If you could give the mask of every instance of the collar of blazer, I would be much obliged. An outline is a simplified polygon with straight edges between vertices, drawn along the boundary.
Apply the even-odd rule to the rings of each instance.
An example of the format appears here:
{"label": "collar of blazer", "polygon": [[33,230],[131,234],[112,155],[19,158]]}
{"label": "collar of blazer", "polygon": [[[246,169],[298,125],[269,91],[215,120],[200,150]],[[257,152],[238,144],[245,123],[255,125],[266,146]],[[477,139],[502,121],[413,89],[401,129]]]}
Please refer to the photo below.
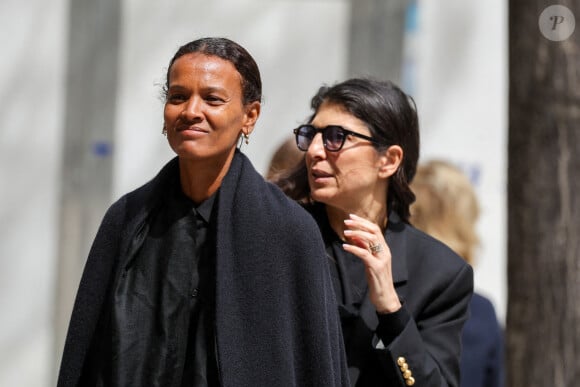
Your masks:
{"label": "collar of blazer", "polygon": [[395,212],[390,212],[387,229],[385,235],[386,240],[391,252],[392,260],[392,264],[393,280],[396,288],[406,282],[408,278],[406,255],[406,239],[402,237],[402,233],[406,226],[406,225]]}

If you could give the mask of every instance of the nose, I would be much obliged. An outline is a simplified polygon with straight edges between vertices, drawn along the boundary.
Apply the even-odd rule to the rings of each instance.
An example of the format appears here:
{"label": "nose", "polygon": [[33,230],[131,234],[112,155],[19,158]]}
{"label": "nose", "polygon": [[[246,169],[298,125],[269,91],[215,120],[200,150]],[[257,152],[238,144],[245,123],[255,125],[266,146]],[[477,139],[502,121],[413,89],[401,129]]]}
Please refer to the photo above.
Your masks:
{"label": "nose", "polygon": [[183,119],[189,122],[192,121],[199,121],[203,117],[200,99],[193,96],[183,105],[183,109],[180,114]]}
{"label": "nose", "polygon": [[321,159],[325,157],[326,155],[323,142],[322,133],[316,133],[312,140],[311,144],[309,146],[307,151],[307,155],[312,159],[317,159],[315,158]]}

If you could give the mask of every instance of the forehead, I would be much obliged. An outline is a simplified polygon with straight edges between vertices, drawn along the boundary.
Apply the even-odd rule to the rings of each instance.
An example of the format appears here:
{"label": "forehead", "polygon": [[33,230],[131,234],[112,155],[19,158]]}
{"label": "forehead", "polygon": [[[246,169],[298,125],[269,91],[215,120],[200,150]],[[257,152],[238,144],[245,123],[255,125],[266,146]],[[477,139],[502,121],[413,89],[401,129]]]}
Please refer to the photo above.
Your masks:
{"label": "forehead", "polygon": [[368,130],[367,125],[361,120],[348,111],[345,107],[339,104],[335,103],[324,102],[318,109],[312,121],[313,126],[322,127],[330,125],[339,125],[351,130],[357,129],[356,131],[360,133],[366,132],[370,133]]}
{"label": "forehead", "polygon": [[217,86],[232,88],[241,91],[241,76],[235,67],[232,63],[219,57],[196,52],[184,55],[175,60],[171,67],[169,74],[169,87],[177,83],[180,84],[194,82],[200,82]]}

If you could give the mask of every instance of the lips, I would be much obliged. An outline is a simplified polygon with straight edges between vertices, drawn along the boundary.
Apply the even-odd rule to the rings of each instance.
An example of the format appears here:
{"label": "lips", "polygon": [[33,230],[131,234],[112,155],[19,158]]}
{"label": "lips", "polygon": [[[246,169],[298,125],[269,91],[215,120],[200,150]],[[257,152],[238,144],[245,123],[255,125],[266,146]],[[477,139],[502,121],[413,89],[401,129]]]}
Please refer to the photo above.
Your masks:
{"label": "lips", "polygon": [[312,177],[315,179],[319,179],[328,178],[334,176],[331,174],[326,172],[319,169],[312,169],[311,172]]}
{"label": "lips", "polygon": [[179,126],[176,128],[178,132],[188,131],[204,133],[208,133],[209,131],[194,125],[181,125],[183,126]]}

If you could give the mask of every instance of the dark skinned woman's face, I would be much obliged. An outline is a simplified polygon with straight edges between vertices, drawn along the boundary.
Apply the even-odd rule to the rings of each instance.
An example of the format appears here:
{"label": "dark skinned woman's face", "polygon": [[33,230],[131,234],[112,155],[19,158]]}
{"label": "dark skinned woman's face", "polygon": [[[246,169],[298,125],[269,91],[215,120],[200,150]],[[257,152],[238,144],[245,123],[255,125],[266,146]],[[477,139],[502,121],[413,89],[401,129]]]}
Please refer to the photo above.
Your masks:
{"label": "dark skinned woman's face", "polygon": [[191,53],[178,58],[170,68],[166,103],[164,109],[164,123],[169,144],[176,154],[182,158],[190,160],[205,160],[226,158],[234,152],[239,136],[243,133],[248,134],[252,131],[260,110],[259,102],[254,102],[244,105],[243,101],[241,76],[232,63],[216,56],[211,56],[201,53]]}

